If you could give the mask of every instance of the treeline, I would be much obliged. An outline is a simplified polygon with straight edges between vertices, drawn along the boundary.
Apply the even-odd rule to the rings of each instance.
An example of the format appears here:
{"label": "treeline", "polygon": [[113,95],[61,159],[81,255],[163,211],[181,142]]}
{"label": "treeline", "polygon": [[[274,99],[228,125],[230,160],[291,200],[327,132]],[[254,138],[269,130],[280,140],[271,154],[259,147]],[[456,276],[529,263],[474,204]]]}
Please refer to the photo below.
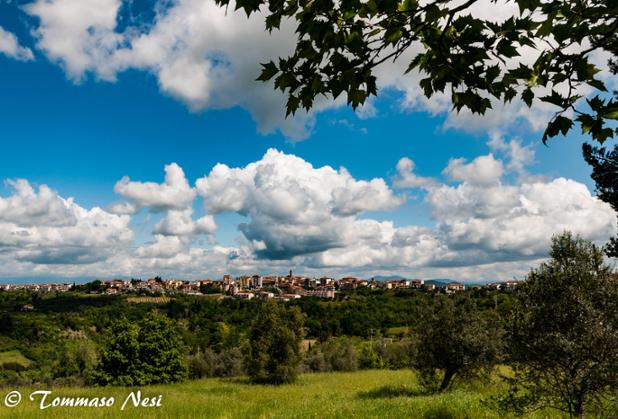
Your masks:
{"label": "treeline", "polygon": [[[94,295],[77,292],[55,294],[40,294],[29,292],[0,292],[0,384],[8,385],[37,383],[71,385],[90,385],[97,382],[94,378],[95,368],[100,362],[110,332],[121,322],[127,327],[138,325],[153,314],[169,319],[179,340],[180,350],[186,358],[185,369],[187,378],[247,375],[250,331],[260,313],[264,302],[229,299],[217,299],[179,295],[168,303],[160,305],[150,303],[132,304],[121,296]],[[276,304],[289,310],[298,310],[302,315],[304,347],[298,370],[308,372],[352,370],[362,368],[401,368],[410,366],[411,336],[422,322],[425,308],[433,304],[434,299],[431,295],[411,290],[364,290],[339,294],[335,301],[310,298]],[[479,310],[497,312],[500,317],[509,312],[512,302],[512,295],[486,290],[467,292],[460,296],[472,300]],[[2,355],[17,350],[27,361],[16,363]],[[33,305],[34,311],[22,311],[26,305]]]}

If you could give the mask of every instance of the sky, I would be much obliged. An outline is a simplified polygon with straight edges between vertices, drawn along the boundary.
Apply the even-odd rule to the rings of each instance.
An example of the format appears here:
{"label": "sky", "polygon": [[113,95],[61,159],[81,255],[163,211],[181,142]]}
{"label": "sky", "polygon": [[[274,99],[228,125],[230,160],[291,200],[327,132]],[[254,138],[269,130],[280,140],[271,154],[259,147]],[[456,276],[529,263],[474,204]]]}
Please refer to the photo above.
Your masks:
{"label": "sky", "polygon": [[[193,279],[233,274],[286,273],[290,270],[309,275],[356,275],[367,278],[379,275],[483,281],[519,279],[546,257],[551,235],[568,230],[601,244],[616,232],[616,213],[596,198],[589,168],[581,158],[582,137],[575,132],[542,145],[540,135],[553,110],[548,105],[496,104],[486,117],[452,113],[446,94],[426,99],[418,88],[419,74],[402,75],[414,47],[400,60],[377,68],[379,95],[355,111],[340,100],[322,99],[311,112],[285,118],[285,97],[270,84],[255,81],[261,61],[287,54],[293,48],[292,23],[269,35],[263,28],[263,18],[220,9],[210,0],[134,1],[108,0],[0,0],[0,282],[160,276]],[[473,11],[500,19],[514,13],[513,4],[499,2]],[[617,85],[605,70],[601,73],[610,87]],[[533,59],[540,51],[527,51],[523,59]],[[606,57],[592,57],[603,70]]]}

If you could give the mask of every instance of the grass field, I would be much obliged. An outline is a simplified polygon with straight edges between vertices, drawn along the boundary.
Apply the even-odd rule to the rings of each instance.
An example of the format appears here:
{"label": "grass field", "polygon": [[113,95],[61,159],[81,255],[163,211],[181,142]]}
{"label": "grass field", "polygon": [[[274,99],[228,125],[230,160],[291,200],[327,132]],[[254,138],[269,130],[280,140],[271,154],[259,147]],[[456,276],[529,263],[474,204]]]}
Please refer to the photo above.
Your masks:
{"label": "grass field", "polygon": [[127,302],[135,304],[146,303],[150,303],[159,304],[161,305],[169,303],[172,299],[169,297],[153,297],[141,296],[139,297],[130,297],[126,298]]}
{"label": "grass field", "polygon": [[[23,395],[21,403],[16,408],[7,408],[4,404],[5,397],[12,389],[0,389],[0,417],[23,418],[231,418],[470,418],[497,418],[501,416],[482,404],[482,400],[492,394],[496,387],[490,384],[461,387],[442,395],[423,395],[415,383],[414,374],[410,371],[369,370],[350,373],[327,373],[302,375],[296,384],[277,387],[252,385],[238,379],[211,379],[192,381],[174,385],[145,387],[141,389],[143,397],[155,397],[162,395],[161,408],[134,408],[130,401],[124,411],[119,410],[132,389],[118,388],[54,388],[47,401],[56,396],[73,397],[116,397],[115,405],[109,408],[50,408],[39,410],[40,397],[35,402],[28,400],[28,395],[35,389],[18,389]],[[534,418],[556,418],[556,411],[535,413]]]}
{"label": "grass field", "polygon": [[0,352],[0,367],[5,367],[10,364],[21,367],[21,368],[26,369],[31,365],[31,361],[26,358],[17,350],[12,351]]}

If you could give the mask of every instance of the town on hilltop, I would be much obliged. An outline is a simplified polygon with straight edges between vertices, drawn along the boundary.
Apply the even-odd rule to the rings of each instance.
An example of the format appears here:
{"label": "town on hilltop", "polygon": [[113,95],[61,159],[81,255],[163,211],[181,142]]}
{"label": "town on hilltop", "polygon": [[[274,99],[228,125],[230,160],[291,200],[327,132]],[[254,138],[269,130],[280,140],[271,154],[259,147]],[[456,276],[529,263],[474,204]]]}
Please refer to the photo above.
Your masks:
{"label": "town on hilltop", "polygon": [[511,291],[517,287],[519,281],[508,281],[469,285],[459,282],[426,281],[421,279],[391,279],[387,280],[365,279],[350,276],[337,279],[325,276],[319,278],[294,275],[291,270],[287,276],[270,275],[234,276],[227,274],[220,280],[208,279],[195,280],[167,279],[156,277],[145,280],[131,279],[96,280],[83,285],[64,283],[32,284],[0,284],[0,290],[4,291],[27,290],[37,292],[64,292],[72,290],[85,291],[94,294],[173,294],[180,293],[193,295],[219,294],[239,299],[272,299],[282,301],[288,301],[305,297],[314,297],[328,299],[334,299],[337,292],[361,289],[413,289],[421,291],[451,294],[468,289],[490,289],[504,291]]}

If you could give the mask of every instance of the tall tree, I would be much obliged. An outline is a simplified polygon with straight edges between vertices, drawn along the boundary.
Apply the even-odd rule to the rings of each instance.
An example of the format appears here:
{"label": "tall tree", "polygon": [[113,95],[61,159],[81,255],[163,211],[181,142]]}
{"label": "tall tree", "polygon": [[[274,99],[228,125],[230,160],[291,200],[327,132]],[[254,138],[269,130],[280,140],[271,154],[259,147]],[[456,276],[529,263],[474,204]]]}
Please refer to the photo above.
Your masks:
{"label": "tall tree", "polygon": [[[610,204],[614,210],[618,213],[618,145],[614,146],[613,151],[607,151],[602,147],[596,147],[586,143],[583,146],[583,154],[586,161],[592,168],[592,178],[595,182],[598,195],[600,199]],[[608,256],[618,258],[618,237],[611,238],[605,249]],[[615,60],[615,53],[613,58],[609,60],[609,65],[611,73],[615,75],[618,74],[618,61]],[[618,100],[618,91],[613,92],[615,100]],[[595,121],[598,125],[601,122]]]}
{"label": "tall tree", "polygon": [[[590,61],[591,54],[608,53],[612,56],[618,55],[618,3],[614,0],[514,0],[519,8],[519,14],[500,22],[473,16],[471,10],[480,0],[455,1],[433,0],[422,2],[415,0],[235,0],[235,7],[250,14],[260,10],[266,13],[265,26],[270,31],[279,29],[282,20],[295,20],[297,43],[291,55],[264,64],[259,80],[275,79],[275,87],[288,94],[287,113],[294,113],[300,108],[311,109],[317,96],[337,97],[346,92],[348,103],[354,107],[361,106],[369,96],[378,94],[374,69],[385,61],[405,60],[406,72],[417,69],[426,76],[419,83],[427,98],[438,92],[450,91],[453,109],[467,108],[474,113],[484,114],[492,105],[492,100],[508,102],[517,97],[530,106],[535,99],[555,105],[556,112],[545,130],[543,141],[560,133],[565,134],[573,127],[573,112],[583,131],[601,143],[617,133],[607,122],[618,119],[618,100],[603,95],[607,87],[594,75],[599,71]],[[588,85],[599,94],[583,103],[577,87]],[[532,48],[538,50],[538,57],[532,62],[523,55]],[[503,3],[492,1],[484,7],[495,8],[498,16]],[[231,0],[216,0],[219,4],[228,5]]]}
{"label": "tall tree", "polygon": [[[598,197],[602,200],[610,204],[615,211],[618,212],[618,145],[615,145],[612,151],[607,151],[602,147],[595,147],[589,144],[583,144],[583,150],[584,158],[593,169],[591,177],[595,181]],[[608,256],[613,257],[618,257],[618,236],[610,239],[605,249]]]}
{"label": "tall tree", "polygon": [[501,322],[497,313],[492,310],[482,312],[476,308],[473,301],[467,296],[457,297],[442,296],[436,298],[435,302],[424,309],[419,316],[423,320],[416,331],[417,342],[411,364],[419,373],[423,385],[429,390],[442,392],[448,389],[455,376],[466,378],[488,372],[499,359],[503,346]]}
{"label": "tall tree", "polygon": [[303,318],[299,308],[286,309],[283,305],[270,301],[261,306],[249,332],[248,372],[252,381],[256,383],[281,384],[294,382],[297,377],[300,360],[300,346],[303,336]]}
{"label": "tall tree", "polygon": [[133,323],[123,317],[115,321],[105,334],[101,352],[101,358],[97,369],[93,375],[94,381],[102,385],[124,385],[129,386],[176,382],[184,378],[186,374],[186,369],[182,347],[182,342],[172,322],[167,318],[152,312],[138,323]]}
{"label": "tall tree", "polygon": [[593,244],[569,233],[553,237],[550,254],[551,259],[530,272],[529,276],[516,292],[518,303],[508,323],[509,341],[514,364],[514,375],[509,392],[501,400],[501,406],[521,413],[528,409],[544,407],[552,407],[568,413],[570,417],[583,417],[586,410],[618,387],[618,284],[611,279],[611,268],[605,264],[602,250]]}

